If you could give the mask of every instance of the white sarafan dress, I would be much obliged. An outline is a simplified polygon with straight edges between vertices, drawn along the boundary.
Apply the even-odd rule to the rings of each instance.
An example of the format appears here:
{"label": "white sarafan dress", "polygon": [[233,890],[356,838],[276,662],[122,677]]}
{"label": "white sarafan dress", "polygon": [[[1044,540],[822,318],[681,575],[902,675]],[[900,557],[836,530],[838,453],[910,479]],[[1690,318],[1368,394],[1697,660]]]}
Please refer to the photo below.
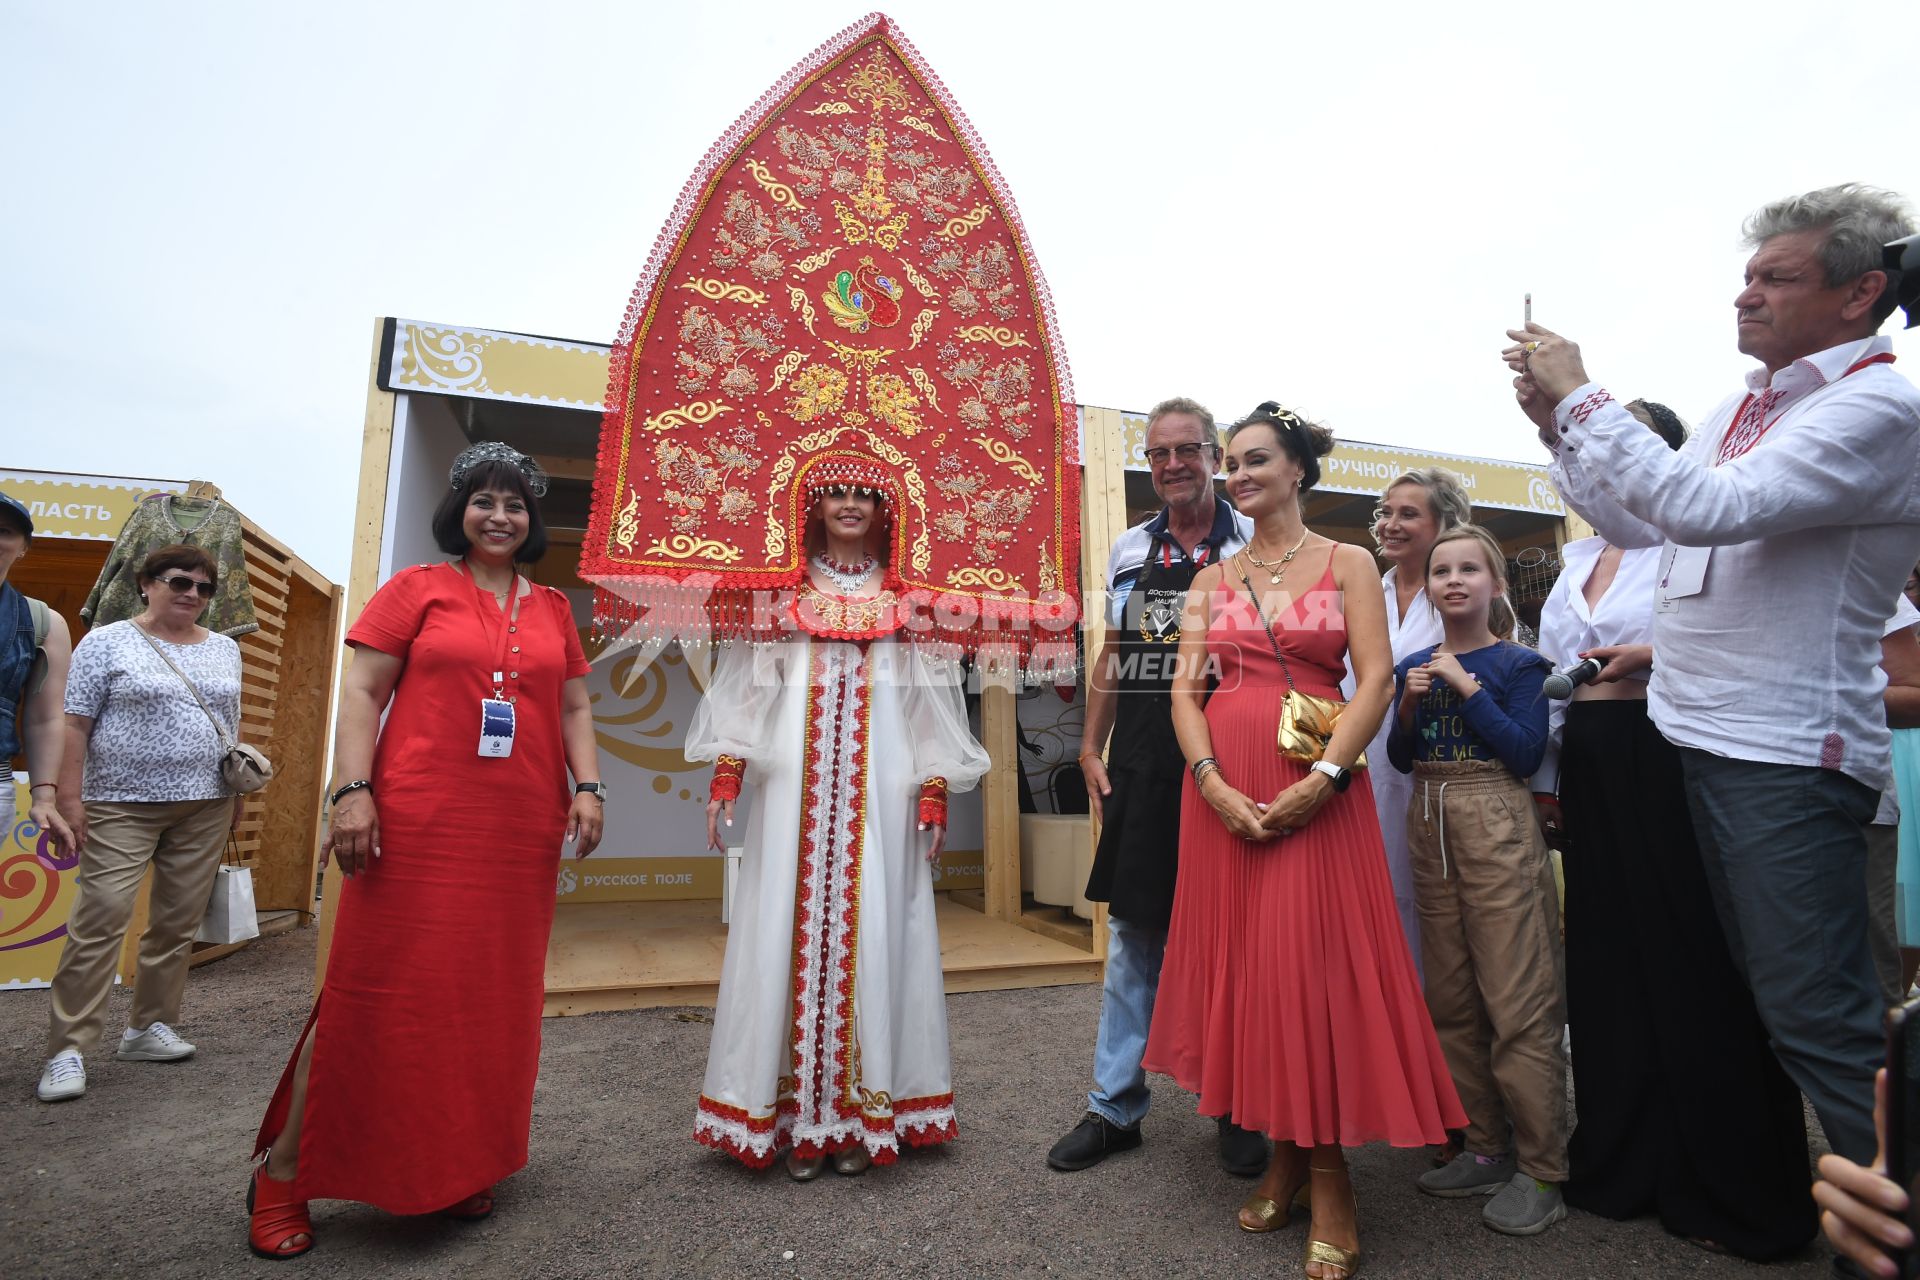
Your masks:
{"label": "white sarafan dress", "polygon": [[[1418,912],[1412,876],[1407,831],[1408,807],[1413,795],[1412,776],[1398,772],[1387,760],[1386,742],[1398,707],[1390,706],[1374,738],[1364,750],[1397,910],[1417,974],[1421,974],[1421,942]],[[1393,572],[1391,568],[1382,578],[1393,664],[1397,665],[1415,651],[1444,640],[1444,626],[1436,610],[1430,605],[1424,586],[1413,598],[1403,620],[1399,612]],[[1350,658],[1348,673],[1342,685],[1343,694],[1350,699],[1354,688]]]}
{"label": "white sarafan dress", "polygon": [[952,793],[972,788],[991,763],[968,729],[958,661],[936,658],[892,637],[860,642],[808,637],[768,644],[737,644],[723,650],[688,735],[685,754],[694,761],[739,756],[757,793],[747,824],[695,1137],[753,1167],[764,1167],[790,1146],[806,1155],[864,1145],[876,1163],[892,1162],[902,1146],[940,1143],[957,1136],[928,835],[918,830],[922,784],[941,777]]}

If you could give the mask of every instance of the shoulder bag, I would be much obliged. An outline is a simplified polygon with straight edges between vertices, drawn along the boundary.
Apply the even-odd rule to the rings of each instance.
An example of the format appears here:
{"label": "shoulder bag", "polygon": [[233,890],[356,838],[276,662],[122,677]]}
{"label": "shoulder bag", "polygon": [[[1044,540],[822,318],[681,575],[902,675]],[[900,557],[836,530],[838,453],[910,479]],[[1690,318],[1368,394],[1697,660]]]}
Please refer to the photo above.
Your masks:
{"label": "shoulder bag", "polygon": [[[1288,686],[1277,735],[1277,748],[1282,755],[1308,765],[1321,760],[1347,704],[1341,700],[1305,694],[1298,690],[1276,636],[1261,607],[1259,597],[1243,568],[1242,579],[1253,607],[1267,634]],[[1353,769],[1361,769],[1367,766],[1364,750],[1355,759]]]}
{"label": "shoulder bag", "polygon": [[273,777],[273,767],[267,756],[258,749],[235,740],[214,714],[196,687],[149,634],[135,622],[129,621],[157,654],[183,683],[213,725],[224,749],[219,765],[219,772],[223,782],[234,793],[243,795],[261,791]]}

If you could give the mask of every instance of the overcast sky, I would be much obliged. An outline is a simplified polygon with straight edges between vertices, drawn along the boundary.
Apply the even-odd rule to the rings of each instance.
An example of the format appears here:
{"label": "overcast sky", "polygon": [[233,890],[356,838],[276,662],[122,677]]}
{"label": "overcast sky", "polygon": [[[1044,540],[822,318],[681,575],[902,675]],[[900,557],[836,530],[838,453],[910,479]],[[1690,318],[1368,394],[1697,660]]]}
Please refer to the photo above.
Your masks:
{"label": "overcast sky", "polygon": [[[1740,382],[1731,304],[1742,270],[1741,217],[1772,197],[1850,179],[1920,195],[1920,119],[1914,108],[1910,5],[1686,4],[957,4],[899,0],[891,11],[959,100],[1008,179],[1054,293],[1080,401],[1129,409],[1189,393],[1231,418],[1268,396],[1302,407],[1352,439],[1531,461],[1539,452],[1512,402],[1497,350],[1528,289],[1538,318],[1582,342],[1591,370],[1617,392],[1665,400],[1692,422]],[[448,3],[146,4],[10,1],[0,6],[0,117],[6,196],[0,203],[0,466],[215,480],[247,512],[336,580],[345,578],[373,319],[379,314],[610,342],[634,280],[685,179],[717,136],[787,69],[863,11],[824,3]],[[1895,348],[1920,368],[1920,339],[1902,333]]]}

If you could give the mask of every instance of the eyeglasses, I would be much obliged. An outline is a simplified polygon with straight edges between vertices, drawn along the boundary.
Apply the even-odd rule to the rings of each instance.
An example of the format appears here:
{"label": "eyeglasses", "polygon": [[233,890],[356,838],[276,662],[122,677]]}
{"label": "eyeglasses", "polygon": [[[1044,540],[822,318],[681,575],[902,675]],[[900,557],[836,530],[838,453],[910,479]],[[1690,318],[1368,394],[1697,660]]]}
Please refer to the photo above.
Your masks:
{"label": "eyeglasses", "polygon": [[1166,447],[1151,448],[1144,450],[1144,457],[1151,467],[1163,466],[1174,456],[1184,463],[1194,463],[1200,461],[1208,446],[1203,443],[1191,442],[1181,444],[1170,449]]}
{"label": "eyeglasses", "polygon": [[207,581],[197,580],[183,574],[178,574],[156,580],[177,594],[196,593],[202,600],[210,600],[215,592],[215,584]]}

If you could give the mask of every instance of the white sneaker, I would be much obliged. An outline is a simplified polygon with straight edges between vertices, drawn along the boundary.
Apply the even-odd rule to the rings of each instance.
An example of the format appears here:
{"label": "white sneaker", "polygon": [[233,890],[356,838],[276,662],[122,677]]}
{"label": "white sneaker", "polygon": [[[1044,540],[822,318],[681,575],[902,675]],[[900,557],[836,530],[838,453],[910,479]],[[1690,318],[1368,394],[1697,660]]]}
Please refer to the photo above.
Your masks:
{"label": "white sneaker", "polygon": [[117,1060],[158,1062],[182,1060],[194,1055],[196,1047],[182,1038],[165,1023],[157,1021],[140,1032],[128,1027],[114,1053]]}
{"label": "white sneaker", "polygon": [[58,1102],[80,1097],[86,1090],[86,1074],[81,1054],[75,1049],[65,1049],[48,1060],[39,1079],[36,1091],[37,1097],[44,1102]]}

